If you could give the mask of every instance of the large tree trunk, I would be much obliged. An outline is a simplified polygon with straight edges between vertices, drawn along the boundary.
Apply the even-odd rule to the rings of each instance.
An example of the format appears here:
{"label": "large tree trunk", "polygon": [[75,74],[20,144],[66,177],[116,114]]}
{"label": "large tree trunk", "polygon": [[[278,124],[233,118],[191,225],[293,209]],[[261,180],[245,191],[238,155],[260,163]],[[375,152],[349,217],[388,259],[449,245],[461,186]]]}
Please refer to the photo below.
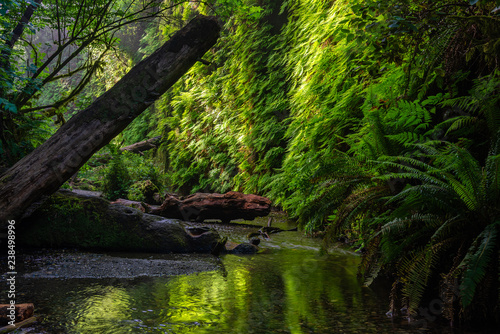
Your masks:
{"label": "large tree trunk", "polygon": [[73,117],[56,132],[49,140],[18,162],[0,177],[0,227],[5,227],[8,220],[18,218],[25,209],[42,196],[53,193],[87,161],[91,156],[119,133],[151,104],[174,84],[207,50],[214,45],[219,35],[220,27],[215,18],[200,16],[194,19],[149,57],[138,64],[113,87],[96,100],[87,108]]}

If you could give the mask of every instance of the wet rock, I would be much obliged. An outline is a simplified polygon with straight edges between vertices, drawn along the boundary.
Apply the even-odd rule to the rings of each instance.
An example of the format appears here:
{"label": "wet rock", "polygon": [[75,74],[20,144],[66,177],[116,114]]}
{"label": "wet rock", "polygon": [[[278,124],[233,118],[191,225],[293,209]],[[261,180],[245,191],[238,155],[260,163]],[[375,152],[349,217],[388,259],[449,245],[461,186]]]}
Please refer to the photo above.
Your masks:
{"label": "wet rock", "polygon": [[227,250],[226,249],[225,247],[228,240],[228,239],[229,238],[225,237],[221,239],[217,242],[217,243],[212,249],[211,253],[216,256],[217,256],[221,253],[223,253]]}
{"label": "wet rock", "polygon": [[257,246],[259,245],[261,240],[259,238],[253,237],[249,240],[249,243],[254,245]]}
{"label": "wet rock", "polygon": [[257,253],[258,249],[258,248],[256,245],[248,243],[241,243],[228,252],[228,253],[237,254],[253,254]]}
{"label": "wet rock", "polygon": [[137,209],[110,202],[102,198],[77,194],[67,191],[58,191],[28,217],[22,221],[23,228],[17,231],[16,238],[18,242],[29,246],[40,247],[76,247],[82,249],[103,250],[158,252],[164,253],[210,252],[220,238],[216,230],[207,230],[197,234],[191,234],[182,221],[144,213]]}

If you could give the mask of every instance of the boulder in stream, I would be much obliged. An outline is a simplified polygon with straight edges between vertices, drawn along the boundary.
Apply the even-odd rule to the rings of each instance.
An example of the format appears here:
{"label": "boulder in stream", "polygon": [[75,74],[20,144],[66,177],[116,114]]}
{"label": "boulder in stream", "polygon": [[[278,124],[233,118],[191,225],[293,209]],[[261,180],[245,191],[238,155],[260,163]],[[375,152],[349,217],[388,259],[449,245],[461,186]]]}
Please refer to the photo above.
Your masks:
{"label": "boulder in stream", "polygon": [[256,245],[251,243],[237,243],[229,241],[228,240],[225,244],[225,250],[224,248],[225,253],[232,254],[254,254],[258,252],[260,248]]}
{"label": "boulder in stream", "polygon": [[197,230],[192,233],[182,221],[175,219],[170,219],[142,212],[138,209],[118,204],[111,203],[103,198],[78,194],[65,190],[60,190],[49,198],[21,222],[23,228],[16,231],[16,241],[25,245],[37,247],[75,247],[80,249],[171,253],[210,252],[220,239],[217,232],[210,229],[201,231]]}
{"label": "boulder in stream", "polygon": [[235,254],[253,254],[257,253],[259,249],[256,245],[249,243],[241,243],[232,249],[233,250],[228,251],[228,253]]}

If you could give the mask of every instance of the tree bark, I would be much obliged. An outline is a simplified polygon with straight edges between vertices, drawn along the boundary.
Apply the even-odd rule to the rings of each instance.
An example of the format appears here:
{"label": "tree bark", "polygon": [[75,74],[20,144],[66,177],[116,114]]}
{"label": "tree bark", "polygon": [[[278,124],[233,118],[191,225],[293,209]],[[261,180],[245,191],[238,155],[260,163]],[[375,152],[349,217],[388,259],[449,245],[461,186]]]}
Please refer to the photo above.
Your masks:
{"label": "tree bark", "polygon": [[97,151],[118,134],[150,105],[165,92],[207,51],[215,44],[219,35],[220,27],[214,17],[198,16],[189,23],[153,54],[138,64],[109,90],[93,102],[90,106],[73,117],[67,122],[46,142],[31,153],[19,161],[0,177],[0,227],[5,227],[8,221],[21,216],[24,210],[44,195],[48,195],[54,192],[70,177]]}
{"label": "tree bark", "polygon": [[141,152],[149,150],[153,148],[157,147],[157,143],[161,140],[162,136],[157,136],[144,141],[138,142],[128,146],[120,148],[121,151],[129,151],[133,153],[136,153],[141,154]]}

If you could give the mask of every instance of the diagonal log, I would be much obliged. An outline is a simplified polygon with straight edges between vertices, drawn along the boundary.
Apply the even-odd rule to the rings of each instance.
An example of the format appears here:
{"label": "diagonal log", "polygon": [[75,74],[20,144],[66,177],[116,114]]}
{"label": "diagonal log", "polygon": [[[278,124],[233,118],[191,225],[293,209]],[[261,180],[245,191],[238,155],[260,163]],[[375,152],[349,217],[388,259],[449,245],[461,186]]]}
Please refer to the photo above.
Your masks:
{"label": "diagonal log", "polygon": [[166,43],[149,57],[138,64],[109,90],[93,102],[90,106],[73,117],[42,145],[14,165],[0,177],[0,227],[5,227],[8,221],[20,217],[28,207],[43,196],[53,193],[70,177],[97,151],[118,134],[150,105],[165,92],[199,59],[215,44],[219,35],[220,27],[215,18],[211,17],[198,16],[180,30]]}

